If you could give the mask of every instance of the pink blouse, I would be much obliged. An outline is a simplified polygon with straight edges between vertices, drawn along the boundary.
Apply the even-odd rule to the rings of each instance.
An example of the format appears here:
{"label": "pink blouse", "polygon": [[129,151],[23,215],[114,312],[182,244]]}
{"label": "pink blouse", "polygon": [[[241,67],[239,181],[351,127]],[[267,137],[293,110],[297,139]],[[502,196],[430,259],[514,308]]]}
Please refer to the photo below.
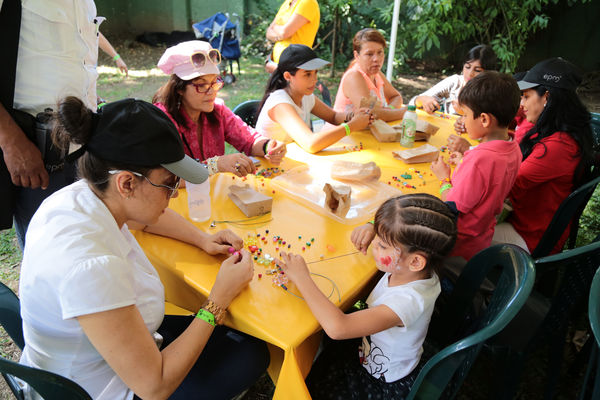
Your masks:
{"label": "pink blouse", "polygon": [[184,143],[184,149],[186,154],[195,159],[202,161],[215,156],[220,156],[224,155],[225,149],[225,142],[230,144],[239,151],[251,156],[252,146],[256,141],[265,138],[245,123],[227,107],[224,104],[223,100],[216,98],[213,112],[218,122],[216,123],[211,123],[206,114],[201,112],[200,116],[201,132],[202,132],[201,143],[198,139],[198,122],[192,121],[182,106],[179,110],[187,123],[187,128],[179,125],[167,111],[163,103],[155,103],[154,105],[166,113],[175,125]]}

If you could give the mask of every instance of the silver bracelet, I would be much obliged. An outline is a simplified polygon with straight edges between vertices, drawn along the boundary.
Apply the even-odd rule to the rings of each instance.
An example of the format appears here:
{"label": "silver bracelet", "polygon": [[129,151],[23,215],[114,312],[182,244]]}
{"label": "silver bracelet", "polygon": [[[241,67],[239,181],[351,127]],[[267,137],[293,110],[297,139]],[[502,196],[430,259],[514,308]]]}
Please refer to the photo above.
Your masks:
{"label": "silver bracelet", "polygon": [[214,157],[209,158],[206,160],[206,164],[208,168],[209,176],[211,176],[219,172],[218,168],[217,163],[219,157],[218,156],[214,156]]}

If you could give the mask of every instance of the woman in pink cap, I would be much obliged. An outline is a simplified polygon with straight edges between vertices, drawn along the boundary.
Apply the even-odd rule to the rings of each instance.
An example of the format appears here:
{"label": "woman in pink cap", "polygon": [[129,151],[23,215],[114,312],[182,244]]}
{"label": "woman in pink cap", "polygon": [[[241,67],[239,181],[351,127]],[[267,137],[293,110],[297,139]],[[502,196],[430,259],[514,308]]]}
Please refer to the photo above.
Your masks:
{"label": "woman in pink cap", "polygon": [[[260,135],[252,128],[247,125],[226,106],[221,99],[217,99],[217,94],[223,85],[218,66],[221,60],[221,54],[206,41],[186,41],[167,49],[158,62],[158,67],[165,73],[171,75],[169,81],[158,90],[153,99],[153,103],[167,114],[175,124],[184,143],[185,153],[191,157],[206,163],[211,175],[218,172],[231,172],[238,176],[243,176],[255,172],[255,167],[249,156],[263,156],[275,165],[279,164],[285,155],[286,148],[283,142],[266,138]],[[240,153],[225,155],[225,141],[236,148]]]}

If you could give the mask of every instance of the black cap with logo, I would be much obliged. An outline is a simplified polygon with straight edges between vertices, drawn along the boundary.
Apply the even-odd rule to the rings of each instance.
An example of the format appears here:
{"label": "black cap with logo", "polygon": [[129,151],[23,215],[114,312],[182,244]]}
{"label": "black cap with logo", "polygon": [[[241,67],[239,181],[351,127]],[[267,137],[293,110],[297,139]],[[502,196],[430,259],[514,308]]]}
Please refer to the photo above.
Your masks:
{"label": "black cap with logo", "polygon": [[518,83],[520,90],[526,90],[540,85],[571,90],[575,90],[580,84],[582,79],[580,69],[573,64],[559,57],[543,60],[529,70],[526,74]]}
{"label": "black cap with logo", "polygon": [[153,105],[144,101],[130,98],[109,103],[99,109],[98,113],[94,115],[94,123],[93,132],[89,141],[78,150],[68,156],[69,160],[74,160],[87,151],[101,159],[112,162],[134,165],[142,167],[153,167],[159,165],[185,180],[194,183],[202,183],[209,177],[206,167],[184,154],[182,141],[174,124],[165,113]]}
{"label": "black cap with logo", "polygon": [[278,68],[282,71],[288,71],[292,69],[297,68],[311,71],[319,69],[331,63],[317,57],[316,53],[308,46],[299,44],[291,44],[282,52],[279,59]]}

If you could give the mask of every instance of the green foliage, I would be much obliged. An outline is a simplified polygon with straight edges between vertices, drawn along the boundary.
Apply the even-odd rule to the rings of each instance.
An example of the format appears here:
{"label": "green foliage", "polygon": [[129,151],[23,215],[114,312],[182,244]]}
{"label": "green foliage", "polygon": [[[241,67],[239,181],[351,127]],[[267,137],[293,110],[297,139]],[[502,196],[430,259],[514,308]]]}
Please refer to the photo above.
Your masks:
{"label": "green foliage", "polygon": [[246,14],[245,18],[244,35],[240,46],[243,56],[259,56],[262,58],[266,57],[271,52],[271,46],[266,39],[266,31],[275,15],[277,10],[273,10],[264,0],[257,0],[255,3],[259,13],[252,13]]}
{"label": "green foliage", "polygon": [[[519,57],[523,54],[527,40],[531,34],[548,27],[549,18],[544,12],[544,8],[550,4],[557,4],[559,0],[444,0],[435,1],[404,0],[401,7],[398,36],[407,39],[397,43],[397,51],[401,54],[422,58],[426,52],[434,48],[440,49],[440,39],[446,38],[457,44],[469,42],[490,44],[498,55],[502,71],[514,71]],[[393,2],[385,6],[379,15],[388,23],[392,20]],[[591,0],[566,0],[566,6],[571,6],[577,3],[584,3]]]}
{"label": "green foliage", "polygon": [[[329,60],[335,58],[335,67],[344,69],[353,57],[352,50],[352,36],[360,29],[367,27],[378,27],[387,28],[379,12],[379,8],[370,0],[319,0],[321,20],[314,46],[320,56]],[[265,38],[266,31],[277,11],[263,0],[255,0],[254,5],[259,9],[258,13],[248,14],[246,18],[245,33],[241,47],[244,55],[258,55],[265,58],[271,51],[271,46]],[[335,36],[335,50],[333,46]]]}
{"label": "green foliage", "polygon": [[580,219],[579,230],[577,240],[577,247],[591,243],[600,233],[600,185],[595,191],[587,205]]}

